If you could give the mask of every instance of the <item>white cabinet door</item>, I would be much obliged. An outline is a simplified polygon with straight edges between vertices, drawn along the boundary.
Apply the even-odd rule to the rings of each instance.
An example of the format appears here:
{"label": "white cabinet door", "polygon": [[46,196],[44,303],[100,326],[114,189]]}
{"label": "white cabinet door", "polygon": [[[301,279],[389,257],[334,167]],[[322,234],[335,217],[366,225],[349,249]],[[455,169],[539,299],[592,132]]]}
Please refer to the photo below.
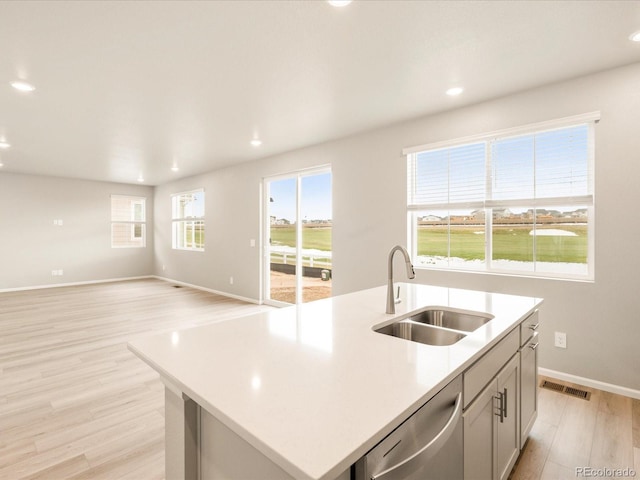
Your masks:
{"label": "white cabinet door", "polygon": [[506,480],[519,454],[519,393],[519,354],[515,354],[511,359],[467,409],[463,414],[464,452],[464,480]]}
{"label": "white cabinet door", "polygon": [[490,480],[494,478],[494,468],[496,448],[496,438],[495,431],[497,424],[497,412],[495,399],[497,384],[495,378],[478,396],[463,414],[464,460],[464,480]]}
{"label": "white cabinet door", "polygon": [[522,449],[534,423],[537,417],[538,400],[537,393],[538,376],[537,375],[537,356],[538,334],[536,333],[526,344],[521,351],[520,394],[521,398],[520,403],[521,407],[520,416],[521,434],[520,445],[520,449]]}
{"label": "white cabinet door", "polygon": [[518,457],[520,444],[519,426],[520,422],[519,411],[520,356],[518,352],[505,366],[497,376],[497,394],[499,398],[498,406],[502,411],[497,418],[497,469],[495,479],[502,480],[507,479]]}

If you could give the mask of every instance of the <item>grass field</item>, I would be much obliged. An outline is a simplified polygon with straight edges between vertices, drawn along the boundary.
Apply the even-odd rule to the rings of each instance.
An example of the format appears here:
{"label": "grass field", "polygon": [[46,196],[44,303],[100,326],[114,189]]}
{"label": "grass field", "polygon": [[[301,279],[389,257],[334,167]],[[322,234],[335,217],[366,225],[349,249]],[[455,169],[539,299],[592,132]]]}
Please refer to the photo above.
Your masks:
{"label": "grass field", "polygon": [[[302,232],[302,249],[315,249],[323,251],[331,251],[331,237],[332,227],[319,227],[303,227]],[[279,245],[296,246],[296,234],[294,225],[282,226],[271,227],[270,231],[271,245]]]}
{"label": "grass field", "polygon": [[[549,228],[558,228],[575,234],[575,236],[530,236],[531,226],[506,225],[494,227],[493,238],[493,260],[533,261],[534,241],[537,261],[546,262],[586,263],[588,250],[587,229],[586,225],[550,225]],[[451,252],[448,251],[449,234],[445,227],[437,226],[420,226],[418,230],[418,255],[430,256],[457,257],[469,260],[485,260],[485,236],[476,232],[483,232],[483,226],[453,227],[451,231]],[[304,227],[302,248],[331,251],[331,227]],[[271,227],[271,245],[284,245],[295,246],[295,225]]]}
{"label": "grass field", "polygon": [[[494,228],[492,241],[493,245],[493,260],[533,261],[534,241],[537,261],[546,262],[586,263],[588,247],[587,236],[587,227],[582,225],[571,225],[556,227],[575,234],[577,236],[547,236],[539,235],[535,237],[530,234],[532,226],[521,226],[509,225]],[[485,235],[476,232],[483,232],[483,226],[469,227],[451,227],[451,253],[448,252],[449,233],[445,227],[419,227],[418,232],[418,255],[430,256],[457,257],[467,260],[485,260]]]}

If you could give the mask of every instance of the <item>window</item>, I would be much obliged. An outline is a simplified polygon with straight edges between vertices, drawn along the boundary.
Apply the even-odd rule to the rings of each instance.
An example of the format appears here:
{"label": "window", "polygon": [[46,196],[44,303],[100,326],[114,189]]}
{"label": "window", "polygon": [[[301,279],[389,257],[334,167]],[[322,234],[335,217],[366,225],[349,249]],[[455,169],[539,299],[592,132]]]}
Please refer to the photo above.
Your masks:
{"label": "window", "polygon": [[569,278],[593,278],[593,206],[593,147],[594,125],[598,118],[596,113],[549,123],[476,137],[470,140],[407,149],[408,181],[408,210],[410,242],[415,265]]}
{"label": "window", "polygon": [[111,195],[111,242],[112,248],[127,248],[146,247],[145,201],[145,197],[141,197],[116,195]]}
{"label": "window", "polygon": [[172,247],[176,249],[200,251],[204,251],[204,189],[172,195]]}

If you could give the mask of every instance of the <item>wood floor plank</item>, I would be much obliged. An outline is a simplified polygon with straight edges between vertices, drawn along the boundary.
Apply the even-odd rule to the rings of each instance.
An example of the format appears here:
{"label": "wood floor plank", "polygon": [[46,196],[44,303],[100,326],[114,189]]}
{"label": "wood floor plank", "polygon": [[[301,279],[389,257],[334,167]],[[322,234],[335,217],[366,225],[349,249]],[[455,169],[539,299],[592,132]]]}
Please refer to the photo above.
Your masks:
{"label": "wood floor plank", "polygon": [[534,424],[524,448],[523,452],[518,461],[511,475],[511,480],[536,480],[540,478],[544,469],[545,464],[558,427],[557,426],[538,419]]}
{"label": "wood floor plank", "polygon": [[[542,388],[538,388],[538,394],[539,402],[544,405],[545,408],[539,409],[538,416],[538,420],[552,425],[559,426],[562,417],[567,404],[568,397],[557,393],[557,392]],[[539,379],[540,383],[545,380],[552,380],[546,377],[540,376]]]}
{"label": "wood floor plank", "polygon": [[12,440],[10,444],[4,445],[0,445],[0,478],[4,478],[1,472],[3,468],[6,468],[14,465],[23,460],[30,458],[36,454],[36,449],[32,439],[28,438],[26,439],[20,439]]}
{"label": "wood floor plank", "polygon": [[29,475],[25,477],[25,480],[41,480],[64,479],[68,478],[80,472],[85,471],[88,467],[88,463],[86,459],[83,455],[77,455],[77,456],[61,461],[52,466]]}
{"label": "wood floor plank", "polygon": [[567,402],[554,439],[548,459],[552,463],[570,468],[577,466],[589,466],[600,396],[599,391],[594,391],[591,396],[591,400],[587,401],[577,398],[567,397]]}
{"label": "wood floor plank", "polygon": [[[164,424],[155,427],[151,427],[138,432],[129,432],[115,441],[100,444],[86,450],[85,455],[90,464],[92,469],[103,466],[109,462],[117,462],[121,459],[135,454],[143,446],[149,444],[164,444]],[[154,446],[150,451],[159,451]]]}
{"label": "wood floor plank", "polygon": [[543,471],[540,477],[540,480],[567,480],[576,478],[575,467],[569,467],[547,460],[544,467]]}
{"label": "wood floor plank", "polygon": [[633,464],[632,409],[632,403],[630,398],[601,391],[600,407],[597,416],[592,448],[589,465],[595,468],[606,468],[619,469],[630,468]]}

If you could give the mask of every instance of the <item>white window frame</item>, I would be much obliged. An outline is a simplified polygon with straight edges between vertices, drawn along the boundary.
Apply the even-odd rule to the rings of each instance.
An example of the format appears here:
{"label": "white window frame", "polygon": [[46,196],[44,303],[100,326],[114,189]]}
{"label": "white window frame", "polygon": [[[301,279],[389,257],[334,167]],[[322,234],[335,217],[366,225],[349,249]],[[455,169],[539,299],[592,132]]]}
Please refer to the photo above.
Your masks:
{"label": "white window frame", "polygon": [[[131,200],[130,220],[127,221],[121,220],[114,220],[112,211],[111,219],[111,248],[146,248],[146,197],[131,195],[112,194],[110,197],[112,210],[113,210],[113,199],[118,198]],[[142,240],[141,245],[119,245],[114,243],[114,225],[130,225],[131,232],[130,239],[131,241]],[[134,205],[141,205],[142,221],[136,220]],[[137,226],[140,226],[141,236],[136,238],[135,231]]]}
{"label": "white window frame", "polygon": [[204,241],[201,248],[194,246],[190,247],[180,246],[180,242],[178,242],[177,236],[180,229],[177,227],[181,224],[185,224],[190,223],[195,224],[201,222],[203,231],[205,227],[205,219],[206,211],[203,205],[203,216],[180,217],[176,216],[176,208],[175,203],[177,199],[184,196],[199,193],[205,194],[204,188],[187,191],[179,192],[171,195],[171,205],[172,227],[171,237],[172,239],[172,249],[177,250],[201,252],[205,251]]}
{"label": "white window frame", "polygon": [[[145,204],[146,198],[138,198],[140,199],[132,203],[133,207],[131,213],[131,221],[134,222],[131,226],[131,240],[135,240],[139,238],[143,238],[143,243],[146,244],[145,232],[146,228],[143,225],[143,223],[135,221],[135,205],[141,205],[142,210],[143,214],[143,218],[147,218],[144,211],[145,209]],[[140,226],[141,227],[140,231],[141,233],[140,237],[136,236],[136,227]]]}
{"label": "white window frame", "polygon": [[[421,211],[467,209],[485,209],[485,261],[483,269],[446,266],[416,266],[416,268],[443,270],[449,271],[454,270],[522,276],[545,277],[572,280],[593,281],[595,272],[594,246],[595,242],[595,217],[594,164],[595,150],[594,145],[595,125],[600,119],[600,112],[593,112],[585,114],[533,124],[447,141],[416,146],[402,149],[407,161],[407,233],[408,243],[412,256],[417,256],[417,213]],[[571,127],[586,124],[588,128],[588,148],[589,194],[580,196],[513,200],[504,201],[487,199],[491,186],[491,142],[505,138]],[[521,207],[526,206],[534,209],[564,205],[587,206],[587,274],[579,274],[508,270],[492,265],[492,226],[493,219],[492,210],[496,208]],[[485,142],[486,189],[484,201],[463,203],[423,204],[412,203],[412,179],[414,174],[412,170],[417,154],[426,151],[462,146],[468,144]]]}

